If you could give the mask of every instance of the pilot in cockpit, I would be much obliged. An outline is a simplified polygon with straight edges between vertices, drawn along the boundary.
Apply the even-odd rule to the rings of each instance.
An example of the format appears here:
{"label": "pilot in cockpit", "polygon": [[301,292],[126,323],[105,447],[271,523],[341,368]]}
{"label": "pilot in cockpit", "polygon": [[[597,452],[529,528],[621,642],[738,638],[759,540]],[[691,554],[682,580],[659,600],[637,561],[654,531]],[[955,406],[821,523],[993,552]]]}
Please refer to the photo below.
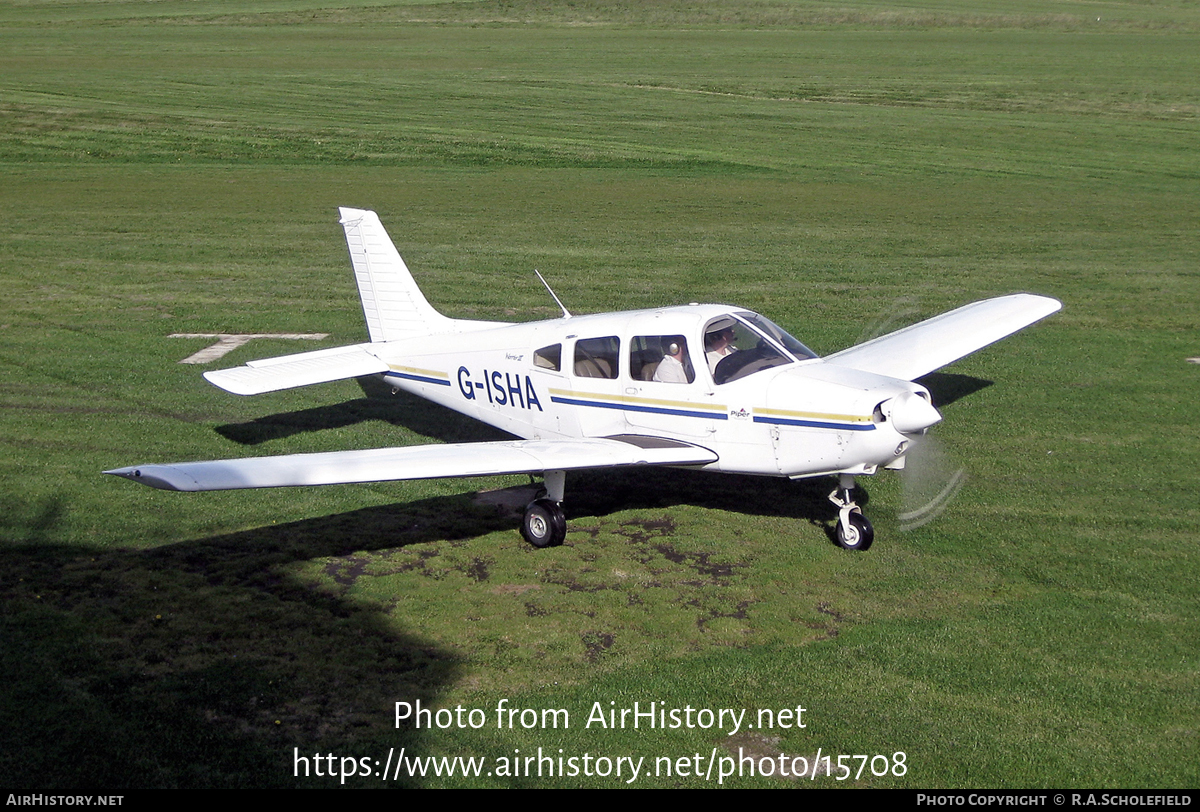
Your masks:
{"label": "pilot in cockpit", "polygon": [[705,335],[706,357],[710,371],[715,371],[717,364],[726,357],[738,349],[732,344],[736,340],[735,326],[736,322],[731,318],[722,318],[710,325]]}

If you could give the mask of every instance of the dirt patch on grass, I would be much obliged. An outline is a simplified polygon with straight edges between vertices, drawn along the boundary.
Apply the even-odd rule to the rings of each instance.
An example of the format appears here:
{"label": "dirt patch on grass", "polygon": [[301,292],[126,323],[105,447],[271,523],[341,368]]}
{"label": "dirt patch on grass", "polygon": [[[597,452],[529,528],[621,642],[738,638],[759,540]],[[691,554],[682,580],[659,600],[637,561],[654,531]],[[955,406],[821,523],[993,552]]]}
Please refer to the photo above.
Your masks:
{"label": "dirt patch on grass", "polygon": [[648,542],[651,538],[672,535],[676,532],[676,523],[669,517],[664,517],[660,519],[636,520],[622,523],[616,532],[627,537],[632,541],[642,543]]}
{"label": "dirt patch on grass", "polygon": [[585,659],[589,662],[596,662],[615,644],[615,638],[613,634],[594,631],[586,631],[580,637],[585,649]]}
{"label": "dirt patch on grass", "polygon": [[[800,756],[792,754],[786,754],[779,748],[782,739],[756,732],[744,731],[725,739],[724,746],[736,759],[749,758],[754,761],[762,776],[788,782],[830,775],[830,765],[823,755],[819,762],[816,753]],[[772,774],[761,773],[762,761],[771,761]],[[786,776],[780,766],[781,755],[787,771]],[[799,770],[802,774],[796,774],[792,770]]]}
{"label": "dirt patch on grass", "polygon": [[[686,552],[665,541],[651,541],[674,535],[677,529],[675,521],[670,516],[658,519],[637,520],[621,523],[616,532],[638,545],[644,545],[649,549],[637,555],[644,563],[651,566],[653,558],[652,551],[673,564],[687,566],[703,578],[693,583],[700,584],[726,585],[737,569],[746,565],[715,561],[709,552]],[[651,571],[663,572],[661,567]]]}
{"label": "dirt patch on grass", "polygon": [[817,639],[831,639],[837,637],[840,633],[841,626],[845,623],[846,619],[844,615],[832,608],[828,602],[819,602],[816,607],[816,611],[831,618],[832,622],[822,623],[809,622],[805,625],[811,629],[825,632]]}

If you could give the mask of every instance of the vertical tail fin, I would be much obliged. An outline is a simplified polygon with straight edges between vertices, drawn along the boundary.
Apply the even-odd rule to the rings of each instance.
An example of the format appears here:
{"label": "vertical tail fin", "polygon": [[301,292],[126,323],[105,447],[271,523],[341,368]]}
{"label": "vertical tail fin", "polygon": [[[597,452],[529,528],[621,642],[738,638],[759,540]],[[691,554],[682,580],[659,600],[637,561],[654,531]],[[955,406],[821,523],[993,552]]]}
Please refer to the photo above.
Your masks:
{"label": "vertical tail fin", "polygon": [[454,321],[437,312],[422,294],[375,212],[342,207],[339,211],[372,343],[450,330]]}

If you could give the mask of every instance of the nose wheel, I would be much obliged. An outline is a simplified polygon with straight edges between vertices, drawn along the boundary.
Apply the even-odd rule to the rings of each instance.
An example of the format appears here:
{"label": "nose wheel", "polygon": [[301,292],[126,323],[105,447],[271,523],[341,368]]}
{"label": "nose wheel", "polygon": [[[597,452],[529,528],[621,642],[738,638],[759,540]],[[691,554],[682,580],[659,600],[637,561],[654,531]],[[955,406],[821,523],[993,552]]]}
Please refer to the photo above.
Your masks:
{"label": "nose wheel", "polygon": [[874,536],[873,527],[853,499],[854,479],[849,475],[842,475],[838,487],[830,494],[829,499],[840,510],[836,529],[837,544],[844,549],[864,551],[871,546]]}
{"label": "nose wheel", "polygon": [[862,551],[868,549],[873,541],[873,528],[868,519],[860,513],[850,513],[845,520],[839,518],[836,530],[838,544],[844,549]]}

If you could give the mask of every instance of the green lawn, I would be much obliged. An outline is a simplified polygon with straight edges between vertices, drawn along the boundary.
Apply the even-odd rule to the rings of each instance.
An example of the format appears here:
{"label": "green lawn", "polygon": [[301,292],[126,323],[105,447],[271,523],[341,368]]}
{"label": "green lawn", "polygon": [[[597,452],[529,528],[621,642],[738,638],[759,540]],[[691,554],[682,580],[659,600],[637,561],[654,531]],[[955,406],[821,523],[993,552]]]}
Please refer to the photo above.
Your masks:
{"label": "green lawn", "polygon": [[[389,754],[482,757],[494,773],[517,752],[645,758],[636,786],[714,786],[718,780],[679,774],[676,759],[836,755],[904,755],[904,768],[808,785],[935,787],[1195,787],[1200,781],[1198,434],[1194,424],[1200,357],[1200,9],[1190,2],[878,2],[842,7],[813,2],[362,2],[306,0],[0,2],[0,665],[0,766],[12,784],[32,789],[329,786],[338,779],[294,777],[294,752],[382,761]],[[567,478],[568,543],[539,552],[519,539],[516,516],[475,499],[476,492],[525,484],[521,477],[186,495],[150,491],[98,472],[128,464],[495,438],[495,431],[407,397],[369,396],[353,381],[243,399],[210,387],[201,371],[314,347],[258,340],[206,368],[176,363],[207,342],[166,337],[177,332],[327,332],[326,347],[366,339],[336,206],[375,208],[432,302],[451,316],[527,321],[559,313],[531,271],[540,268],[573,313],[706,301],[733,302],[769,315],[821,354],[979,298],[1024,290],[1061,298],[1062,312],[930,380],[949,401],[937,432],[945,473],[964,467],[967,484],[936,522],[902,533],[906,493],[896,473],[862,479],[878,538],[868,554],[847,554],[830,544],[829,480],[793,483],[664,471],[582,473]],[[803,730],[615,729],[583,726],[593,708],[634,704],[806,712]],[[628,776],[533,777],[347,778],[346,785],[620,786]],[[420,700],[427,706],[486,710],[483,729],[394,729],[394,702]],[[570,729],[495,729],[499,702],[515,709],[568,709]],[[742,775],[726,786],[788,786],[793,779]]]}

